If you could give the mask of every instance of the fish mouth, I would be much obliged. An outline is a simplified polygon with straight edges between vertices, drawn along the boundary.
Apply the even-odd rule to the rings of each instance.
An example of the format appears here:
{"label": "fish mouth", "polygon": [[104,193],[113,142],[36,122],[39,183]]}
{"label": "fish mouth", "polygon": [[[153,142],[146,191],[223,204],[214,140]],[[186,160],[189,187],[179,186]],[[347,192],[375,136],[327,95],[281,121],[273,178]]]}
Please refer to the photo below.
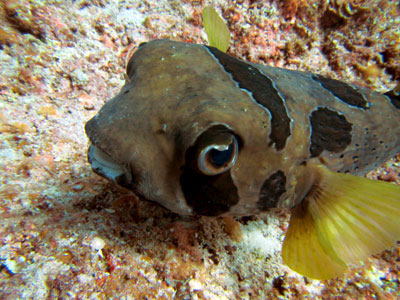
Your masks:
{"label": "fish mouth", "polygon": [[110,180],[116,182],[114,183],[120,184],[125,181],[126,177],[125,175],[126,173],[124,169],[112,159],[112,158],[97,147],[91,144],[88,151],[88,159],[94,172],[103,177]]}

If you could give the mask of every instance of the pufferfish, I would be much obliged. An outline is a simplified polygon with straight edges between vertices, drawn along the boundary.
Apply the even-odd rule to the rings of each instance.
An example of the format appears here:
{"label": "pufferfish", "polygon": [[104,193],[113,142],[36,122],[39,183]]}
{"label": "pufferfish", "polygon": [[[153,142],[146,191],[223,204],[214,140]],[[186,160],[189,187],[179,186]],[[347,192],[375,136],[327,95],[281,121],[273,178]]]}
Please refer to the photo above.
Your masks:
{"label": "pufferfish", "polygon": [[400,238],[400,187],[390,183],[370,180],[356,175],[363,175],[400,152],[400,98],[394,91],[383,94],[315,74],[250,63],[230,56],[210,46],[182,43],[164,39],[142,43],[127,65],[127,81],[118,95],[108,101],[94,117],[87,122],[85,129],[91,143],[88,152],[88,157],[94,172],[180,215],[223,216],[239,216],[252,215],[274,209],[290,209],[292,213],[282,250],[283,261],[293,270],[308,277],[322,280],[335,277],[344,272],[348,264],[366,258],[395,244]]}

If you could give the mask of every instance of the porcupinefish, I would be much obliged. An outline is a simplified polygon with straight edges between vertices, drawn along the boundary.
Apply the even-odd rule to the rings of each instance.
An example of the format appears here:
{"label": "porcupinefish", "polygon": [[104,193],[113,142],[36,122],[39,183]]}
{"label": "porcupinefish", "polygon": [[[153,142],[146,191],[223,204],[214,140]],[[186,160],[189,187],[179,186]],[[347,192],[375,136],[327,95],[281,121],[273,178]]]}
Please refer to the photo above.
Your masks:
{"label": "porcupinefish", "polygon": [[228,55],[212,47],[164,40],[155,40],[141,44],[126,66],[128,80],[118,95],[108,101],[94,117],[87,122],[85,129],[91,143],[88,152],[88,157],[94,172],[179,214],[213,216],[231,215],[236,216],[251,215],[274,209],[292,209],[291,219],[282,250],[283,260],[290,268],[310,278],[325,279],[342,274],[349,263],[360,260],[391,246],[400,238],[400,187],[390,183],[359,177],[400,152],[400,100],[397,93],[391,91],[385,95],[319,75],[246,62]]}

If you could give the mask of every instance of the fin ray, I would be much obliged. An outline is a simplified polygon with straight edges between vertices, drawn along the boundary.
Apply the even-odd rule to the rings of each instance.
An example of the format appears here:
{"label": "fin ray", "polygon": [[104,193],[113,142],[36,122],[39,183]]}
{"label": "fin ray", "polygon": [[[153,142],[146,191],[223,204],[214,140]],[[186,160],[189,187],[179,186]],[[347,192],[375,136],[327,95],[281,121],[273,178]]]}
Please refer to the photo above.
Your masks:
{"label": "fin ray", "polygon": [[321,194],[319,198],[312,201],[310,207],[311,213],[315,219],[319,238],[323,245],[331,244],[326,248],[331,248],[344,262],[349,263],[365,259],[371,255],[379,252],[394,244],[400,237],[400,187],[386,182],[368,179],[347,174],[342,174],[333,172],[324,167],[319,169],[322,171]]}
{"label": "fin ray", "polygon": [[202,17],[204,25],[205,30],[208,38],[209,45],[216,48],[222,52],[226,52],[229,46],[230,36],[230,32],[228,27],[222,18],[217,13],[214,8],[208,6],[203,9],[202,13]]}
{"label": "fin ray", "polygon": [[395,244],[400,238],[400,187],[393,184],[351,175],[333,172],[322,166],[315,166],[316,182],[301,204],[294,209],[282,249],[282,256],[285,263],[294,270],[308,277],[318,279],[328,279],[340,275],[346,268],[347,264],[356,262],[367,258]]}
{"label": "fin ray", "polygon": [[288,229],[282,249],[282,257],[285,264],[295,271],[308,277],[321,280],[331,278],[339,275],[345,271],[346,265],[341,261],[328,256],[318,241],[315,223],[310,213],[307,208],[307,203],[303,203],[294,209],[291,216],[289,229]]}

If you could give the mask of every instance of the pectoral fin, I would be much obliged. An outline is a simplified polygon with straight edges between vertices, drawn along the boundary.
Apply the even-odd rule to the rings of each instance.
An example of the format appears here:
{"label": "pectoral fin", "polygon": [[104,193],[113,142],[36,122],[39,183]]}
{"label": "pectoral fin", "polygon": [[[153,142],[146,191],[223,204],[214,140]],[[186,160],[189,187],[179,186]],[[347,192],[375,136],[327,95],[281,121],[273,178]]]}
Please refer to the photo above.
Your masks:
{"label": "pectoral fin", "polygon": [[346,270],[346,264],[342,261],[333,258],[326,253],[318,239],[315,222],[307,206],[308,206],[306,202],[304,202],[297,206],[292,213],[290,221],[290,225],[286,235],[282,250],[282,257],[285,264],[295,271],[303,275],[308,277],[322,280],[332,278],[341,274]]}
{"label": "pectoral fin", "polygon": [[283,245],[282,254],[284,262],[295,271],[308,277],[321,280],[335,277],[344,272],[347,264],[362,260],[395,244],[400,238],[400,187],[387,182],[371,180],[361,177],[333,172],[322,166],[318,166],[314,168],[317,173],[315,184],[300,205],[294,209],[287,234]]}

